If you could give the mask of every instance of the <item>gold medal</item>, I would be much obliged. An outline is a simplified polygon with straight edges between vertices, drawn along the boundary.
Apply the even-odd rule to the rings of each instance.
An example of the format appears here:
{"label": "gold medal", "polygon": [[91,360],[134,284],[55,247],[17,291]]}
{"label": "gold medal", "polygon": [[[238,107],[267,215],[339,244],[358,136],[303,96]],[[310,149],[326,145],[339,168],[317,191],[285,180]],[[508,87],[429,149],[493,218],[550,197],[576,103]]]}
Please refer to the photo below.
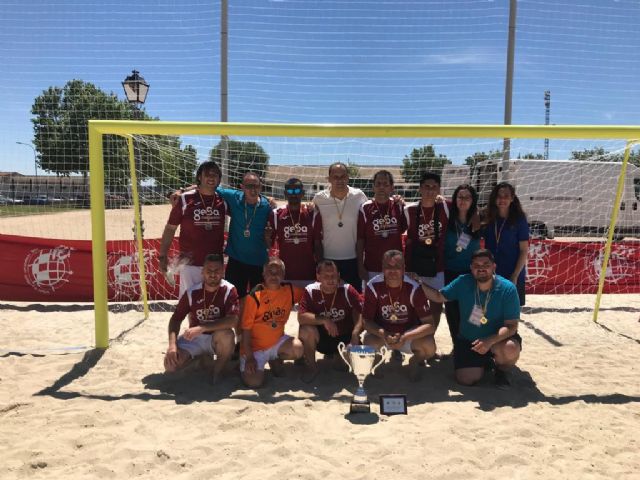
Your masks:
{"label": "gold medal", "polygon": [[273,329],[277,328],[277,321],[276,323],[275,321],[271,323],[272,328],[275,328]]}
{"label": "gold medal", "polygon": [[431,245],[433,242],[434,241],[430,238],[426,238],[424,241],[425,244],[427,245]]}
{"label": "gold medal", "polygon": [[343,222],[340,221],[338,224],[338,228],[339,226],[340,228],[343,227],[344,223],[343,225]]}
{"label": "gold medal", "polygon": [[244,233],[244,237],[249,238],[250,236],[250,231],[249,229],[245,229],[243,235]]}
{"label": "gold medal", "polygon": [[482,316],[480,320],[480,323],[483,325],[487,324],[488,321],[486,317],[484,316]]}
{"label": "gold medal", "polygon": [[456,248],[456,252],[461,253],[463,250],[464,249],[460,246],[457,246]]}
{"label": "gold medal", "polygon": [[204,226],[205,230],[209,231],[213,230],[213,225],[210,223],[206,223]]}
{"label": "gold medal", "polygon": [[299,240],[298,238],[294,238],[293,241],[293,243],[297,245],[298,243],[299,245]]}
{"label": "gold medal", "polygon": [[397,315],[393,314],[388,318],[392,321],[397,321],[398,319]]}
{"label": "gold medal", "polygon": [[383,231],[382,233],[382,237],[385,238],[389,237],[388,236],[388,232],[387,231]]}

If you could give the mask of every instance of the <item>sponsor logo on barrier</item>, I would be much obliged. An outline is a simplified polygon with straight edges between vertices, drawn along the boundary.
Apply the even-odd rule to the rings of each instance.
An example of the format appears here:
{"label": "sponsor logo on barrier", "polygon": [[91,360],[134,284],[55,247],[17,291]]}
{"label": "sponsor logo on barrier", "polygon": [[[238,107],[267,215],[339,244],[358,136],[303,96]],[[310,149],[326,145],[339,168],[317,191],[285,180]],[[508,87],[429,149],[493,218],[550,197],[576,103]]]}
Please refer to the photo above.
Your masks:
{"label": "sponsor logo on barrier", "polygon": [[69,260],[71,253],[74,249],[66,246],[59,246],[52,249],[34,249],[29,252],[24,261],[24,274],[26,282],[36,290],[42,293],[50,294],[68,282],[70,277],[73,273],[71,270]]}

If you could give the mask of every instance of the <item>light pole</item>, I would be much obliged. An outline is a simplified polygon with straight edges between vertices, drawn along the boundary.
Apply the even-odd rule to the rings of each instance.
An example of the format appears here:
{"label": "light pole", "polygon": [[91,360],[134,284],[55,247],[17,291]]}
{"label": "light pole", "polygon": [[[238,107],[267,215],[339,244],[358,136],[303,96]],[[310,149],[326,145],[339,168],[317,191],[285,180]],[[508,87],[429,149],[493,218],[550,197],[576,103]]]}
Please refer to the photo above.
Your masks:
{"label": "light pole", "polygon": [[37,163],[37,156],[36,151],[33,145],[24,142],[16,141],[16,144],[18,144],[29,147],[30,148],[33,150],[34,160],[35,175],[36,177],[38,176]]}
{"label": "light pole", "polygon": [[149,85],[142,76],[140,76],[138,70],[133,70],[131,75],[127,76],[122,83],[127,99],[131,105],[133,105],[135,109],[135,115],[138,120],[140,117],[140,106],[145,103],[146,97],[149,89]]}

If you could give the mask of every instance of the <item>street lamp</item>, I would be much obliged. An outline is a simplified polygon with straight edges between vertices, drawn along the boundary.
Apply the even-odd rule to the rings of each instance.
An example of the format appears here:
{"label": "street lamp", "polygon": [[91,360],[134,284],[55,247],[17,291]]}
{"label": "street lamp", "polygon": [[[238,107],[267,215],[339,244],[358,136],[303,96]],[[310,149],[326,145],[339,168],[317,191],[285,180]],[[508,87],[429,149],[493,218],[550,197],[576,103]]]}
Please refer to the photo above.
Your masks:
{"label": "street lamp", "polygon": [[37,166],[37,156],[36,151],[32,144],[25,143],[23,142],[17,141],[16,144],[18,144],[29,147],[30,148],[33,150],[34,160],[35,175],[37,178],[38,173]]}
{"label": "street lamp", "polygon": [[127,76],[122,83],[127,99],[134,107],[136,112],[136,116],[139,117],[140,105],[144,104],[149,89],[149,85],[142,76],[140,76],[138,70],[133,70],[131,75]]}

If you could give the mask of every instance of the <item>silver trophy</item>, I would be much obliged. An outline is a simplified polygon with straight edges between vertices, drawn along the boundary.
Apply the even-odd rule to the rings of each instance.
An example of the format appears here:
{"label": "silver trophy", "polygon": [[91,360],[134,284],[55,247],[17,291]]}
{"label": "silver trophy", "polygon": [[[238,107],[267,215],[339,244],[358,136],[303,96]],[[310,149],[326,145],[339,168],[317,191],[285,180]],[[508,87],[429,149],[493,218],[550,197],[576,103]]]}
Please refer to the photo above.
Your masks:
{"label": "silver trophy", "polygon": [[340,355],[349,368],[349,371],[354,373],[357,379],[359,386],[356,391],[352,400],[350,408],[350,413],[370,413],[370,403],[363,385],[366,378],[369,374],[374,374],[376,369],[384,362],[388,352],[387,348],[383,346],[379,352],[381,356],[380,360],[374,365],[375,357],[376,353],[378,353],[374,347],[361,345],[349,345],[347,348],[344,343],[340,342],[338,346],[338,351]]}

